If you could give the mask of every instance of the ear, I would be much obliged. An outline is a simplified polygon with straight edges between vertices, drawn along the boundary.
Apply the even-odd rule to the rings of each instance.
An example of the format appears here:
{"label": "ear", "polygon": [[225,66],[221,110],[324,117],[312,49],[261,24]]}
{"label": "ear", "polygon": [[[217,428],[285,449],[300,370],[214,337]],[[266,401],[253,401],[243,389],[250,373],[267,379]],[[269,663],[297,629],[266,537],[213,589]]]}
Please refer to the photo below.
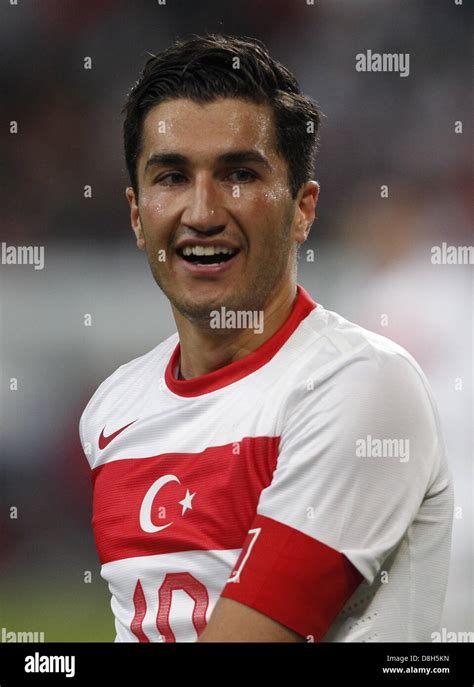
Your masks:
{"label": "ear", "polygon": [[141,250],[145,250],[145,239],[139,214],[139,211],[134,191],[132,187],[126,187],[126,195],[130,208],[131,225],[136,237],[137,247]]}
{"label": "ear", "polygon": [[315,218],[315,211],[320,189],[319,183],[313,180],[305,183],[301,188],[296,199],[297,207],[295,218],[296,225],[295,228],[295,240],[301,244],[306,241]]}

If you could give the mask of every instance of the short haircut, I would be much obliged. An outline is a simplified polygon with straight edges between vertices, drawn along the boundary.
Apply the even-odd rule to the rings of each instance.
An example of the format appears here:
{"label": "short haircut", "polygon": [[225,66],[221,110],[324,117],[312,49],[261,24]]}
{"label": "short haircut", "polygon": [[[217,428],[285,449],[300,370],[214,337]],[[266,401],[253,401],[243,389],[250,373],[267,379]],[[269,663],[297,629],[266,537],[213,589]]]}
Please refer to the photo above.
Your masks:
{"label": "short haircut", "polygon": [[320,121],[322,114],[316,102],[301,93],[297,80],[287,68],[273,59],[262,42],[253,38],[220,34],[193,35],[187,39],[178,39],[173,45],[147,60],[139,79],[132,88],[122,109],[125,116],[123,131],[125,158],[131,184],[138,198],[137,163],[141,153],[143,125],[147,113],[154,107],[166,101],[178,98],[187,98],[197,103],[209,103],[223,97],[237,98],[260,104],[269,104],[273,111],[276,136],[276,151],[286,161],[288,169],[288,183],[291,195],[294,200],[302,185],[313,177],[316,154],[318,149]]}

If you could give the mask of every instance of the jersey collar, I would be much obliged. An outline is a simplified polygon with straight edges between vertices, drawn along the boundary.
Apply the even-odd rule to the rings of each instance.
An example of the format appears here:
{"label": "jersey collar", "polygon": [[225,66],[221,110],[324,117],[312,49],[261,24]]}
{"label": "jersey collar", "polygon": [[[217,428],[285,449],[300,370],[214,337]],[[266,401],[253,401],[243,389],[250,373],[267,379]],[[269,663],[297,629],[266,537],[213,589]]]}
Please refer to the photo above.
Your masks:
{"label": "jersey collar", "polygon": [[287,319],[275,333],[259,347],[244,357],[236,361],[211,372],[188,380],[180,380],[176,379],[174,372],[179,362],[180,356],[180,343],[178,342],[165,369],[165,382],[168,388],[176,394],[185,397],[193,397],[203,395],[222,388],[252,373],[270,361],[300,324],[317,305],[308,293],[297,283],[297,293],[292,310]]}

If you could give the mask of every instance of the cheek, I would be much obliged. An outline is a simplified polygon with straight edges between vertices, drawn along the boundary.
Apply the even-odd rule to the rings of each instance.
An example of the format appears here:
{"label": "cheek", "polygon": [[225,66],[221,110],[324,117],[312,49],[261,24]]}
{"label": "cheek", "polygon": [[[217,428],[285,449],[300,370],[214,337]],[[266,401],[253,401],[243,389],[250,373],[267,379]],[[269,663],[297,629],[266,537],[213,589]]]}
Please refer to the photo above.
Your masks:
{"label": "cheek", "polygon": [[273,226],[277,223],[281,222],[280,217],[282,216],[284,204],[282,194],[276,191],[265,191],[259,190],[250,186],[246,187],[240,186],[240,196],[232,197],[228,205],[229,209],[238,219],[240,217],[251,223],[250,226],[254,225],[257,230],[259,226],[265,226],[269,225]]}
{"label": "cheek", "polygon": [[152,222],[161,218],[164,211],[164,204],[161,198],[157,197],[157,195],[145,192],[140,198],[139,203],[139,208],[140,214],[144,221]]}
{"label": "cheek", "polygon": [[288,207],[288,202],[286,194],[271,190],[258,193],[247,193],[240,198],[240,203],[235,203],[235,213],[237,217],[240,215],[253,234],[254,238],[259,238],[264,245],[266,241],[272,244],[277,236],[284,234],[284,226],[287,221]]}
{"label": "cheek", "polygon": [[167,228],[171,223],[167,206],[162,199],[149,193],[144,193],[139,200],[139,211],[145,233],[148,241],[154,245],[164,242],[166,242]]}

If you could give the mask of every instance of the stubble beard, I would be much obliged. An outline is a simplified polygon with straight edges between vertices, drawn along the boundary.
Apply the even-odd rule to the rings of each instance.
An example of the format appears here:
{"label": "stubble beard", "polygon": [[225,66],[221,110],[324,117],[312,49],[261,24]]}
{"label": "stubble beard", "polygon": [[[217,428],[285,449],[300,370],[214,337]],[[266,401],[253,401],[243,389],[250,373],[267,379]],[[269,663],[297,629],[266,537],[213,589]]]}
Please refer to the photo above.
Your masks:
{"label": "stubble beard", "polygon": [[187,319],[197,326],[208,329],[212,311],[219,310],[222,306],[228,311],[264,311],[271,295],[283,278],[288,268],[289,261],[295,249],[289,239],[291,224],[291,217],[287,215],[277,246],[277,250],[267,257],[261,270],[253,274],[250,283],[246,284],[237,292],[228,296],[223,299],[218,296],[209,299],[202,303],[197,303],[189,298],[179,296],[170,284],[173,276],[168,273],[164,278],[163,273],[163,267],[166,263],[159,262],[156,255],[158,251],[153,248],[148,251],[148,242],[146,248],[148,260],[152,274],[157,285],[173,306]]}

